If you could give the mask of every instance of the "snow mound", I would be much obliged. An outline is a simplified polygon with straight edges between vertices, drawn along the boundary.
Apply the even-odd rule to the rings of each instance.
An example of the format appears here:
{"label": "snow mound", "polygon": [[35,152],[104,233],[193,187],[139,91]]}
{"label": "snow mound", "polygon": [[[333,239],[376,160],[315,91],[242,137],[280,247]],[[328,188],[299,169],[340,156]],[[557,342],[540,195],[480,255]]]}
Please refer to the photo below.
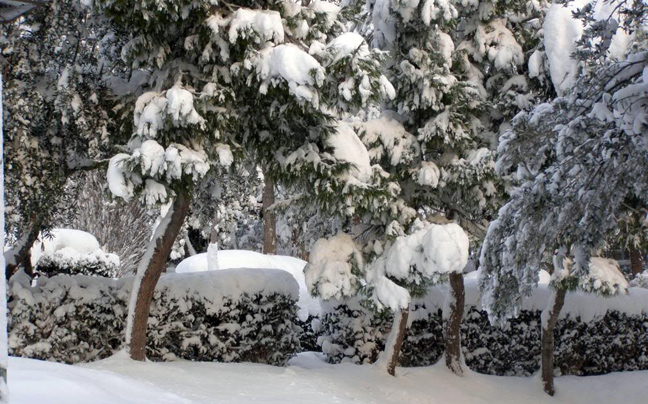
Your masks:
{"label": "snow mound", "polygon": [[252,61],[256,64],[256,73],[262,81],[259,92],[266,95],[269,84],[276,85],[283,81],[287,82],[291,93],[298,99],[305,100],[317,105],[319,101],[318,96],[312,86],[322,86],[325,76],[325,70],[316,59],[293,44],[287,44],[267,48],[260,51],[257,58]]}
{"label": "snow mound", "polygon": [[[97,239],[91,234],[84,231],[71,229],[53,229],[50,233],[52,237],[48,238],[41,236],[34,244],[31,250],[31,255],[32,265],[36,265],[41,257],[47,255],[52,255],[57,252],[66,249],[61,254],[66,256],[98,254],[102,249]],[[116,258],[116,256],[110,259]]]}
{"label": "snow mound", "polygon": [[321,238],[316,242],[311,250],[310,262],[305,269],[305,278],[307,286],[311,293],[320,296],[323,300],[338,299],[355,295],[359,286],[358,276],[354,273],[359,271],[363,265],[362,255],[349,235],[342,233],[328,239]]}
{"label": "snow mound", "polygon": [[37,360],[11,357],[9,361],[9,379],[8,383],[11,387],[11,404],[86,404],[90,403],[97,404],[192,404],[191,400],[182,397],[146,382],[138,381],[129,377],[106,371],[88,369],[56,363]]}
{"label": "snow mound", "polygon": [[[252,251],[238,250],[220,250],[218,253],[218,260],[219,270],[246,268],[265,268],[282,270],[291,274],[297,282],[299,287],[298,314],[299,319],[303,321],[307,320],[309,316],[318,316],[321,310],[319,300],[313,297],[308,293],[303,272],[306,262],[297,258],[287,256],[267,255]],[[202,253],[188,258],[179,263],[175,270],[178,273],[182,273],[203,272],[208,271],[208,264],[207,253]]]}
{"label": "snow mound", "polygon": [[280,43],[284,41],[284,31],[280,13],[276,11],[266,10],[253,10],[241,8],[234,12],[231,20],[229,32],[229,39],[230,43],[235,43],[239,37],[244,38],[248,37],[247,32],[252,31],[258,34],[258,38],[255,38],[256,43],[261,42],[272,41],[276,43]]}
{"label": "snow mound", "polygon": [[333,154],[338,160],[350,163],[354,165],[349,174],[360,182],[365,183],[370,181],[372,174],[372,170],[369,155],[367,149],[355,132],[347,123],[340,122],[337,127],[337,131],[328,138],[327,142],[333,149]]}

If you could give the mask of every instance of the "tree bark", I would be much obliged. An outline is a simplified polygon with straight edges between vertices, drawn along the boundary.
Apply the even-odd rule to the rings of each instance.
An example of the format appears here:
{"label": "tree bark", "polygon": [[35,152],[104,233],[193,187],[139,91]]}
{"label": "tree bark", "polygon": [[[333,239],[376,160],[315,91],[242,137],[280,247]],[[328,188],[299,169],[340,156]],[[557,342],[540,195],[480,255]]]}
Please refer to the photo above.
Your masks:
{"label": "tree bark", "polygon": [[407,324],[409,313],[409,308],[405,308],[396,313],[395,312],[392,328],[386,343],[384,354],[384,357],[379,358],[379,363],[383,363],[386,364],[386,369],[389,375],[395,376],[395,369],[398,363],[401,349],[407,330]]}
{"label": "tree bark", "polygon": [[263,240],[263,254],[276,254],[277,250],[276,220],[275,213],[269,209],[275,202],[274,185],[274,181],[266,174],[264,178],[264,186],[262,198],[263,220],[264,227]]}
{"label": "tree bark", "polygon": [[[170,211],[159,226],[163,226],[167,222],[162,234],[156,234],[149,245],[148,251],[144,256],[134,283],[132,293],[136,293],[135,304],[130,333],[127,337],[127,343],[129,347],[130,357],[135,360],[144,361],[146,352],[146,333],[149,313],[155,287],[163,271],[173,244],[180,231],[187,213],[191,200],[190,196],[184,192],[178,192]],[[141,276],[138,288],[136,278]],[[131,296],[131,306],[133,303],[133,296]]]}
{"label": "tree bark", "polygon": [[463,278],[463,273],[451,273],[449,276],[450,290],[452,301],[450,305],[450,315],[446,323],[445,336],[445,357],[447,367],[454,373],[458,375],[463,375],[461,359],[461,339],[460,328],[464,311],[465,293]]}
{"label": "tree bark", "polygon": [[641,251],[636,248],[633,245],[630,249],[630,262],[631,272],[633,276],[635,276],[643,271],[644,257]]}
{"label": "tree bark", "polygon": [[541,341],[541,368],[543,388],[546,393],[551,396],[555,395],[554,380],[554,332],[558,317],[563,307],[567,290],[564,288],[560,288],[555,291],[553,301],[549,302],[548,312],[543,312],[542,317],[542,321],[543,325]]}
{"label": "tree bark", "polygon": [[33,270],[31,262],[31,249],[34,243],[38,238],[41,228],[41,221],[37,218],[35,218],[28,233],[23,236],[18,244],[14,249],[10,250],[5,253],[6,264],[5,273],[7,280],[11,277],[22,264],[27,274],[31,276],[33,275]]}

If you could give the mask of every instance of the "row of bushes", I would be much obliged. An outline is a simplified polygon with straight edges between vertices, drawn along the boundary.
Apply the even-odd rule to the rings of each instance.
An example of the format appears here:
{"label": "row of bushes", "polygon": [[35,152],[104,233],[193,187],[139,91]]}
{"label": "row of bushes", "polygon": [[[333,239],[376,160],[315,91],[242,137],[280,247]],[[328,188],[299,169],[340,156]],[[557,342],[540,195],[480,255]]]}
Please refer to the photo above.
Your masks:
{"label": "row of bushes", "polygon": [[[616,371],[648,369],[648,290],[632,289],[629,296],[612,298],[597,297],[592,295],[572,294],[568,298],[555,332],[555,366],[558,374],[583,375],[601,374]],[[468,367],[480,373],[513,376],[528,376],[538,371],[540,365],[541,313],[548,298],[548,290],[541,287],[524,306],[519,317],[510,321],[505,328],[490,325],[487,314],[479,307],[477,286],[468,284],[464,317],[461,328],[463,353]],[[393,319],[389,313],[374,314],[364,308],[357,299],[340,302],[332,302],[325,306],[321,319],[320,336],[318,342],[330,362],[373,363],[383,348]],[[402,366],[424,366],[436,363],[443,356],[444,344],[442,310],[446,291],[440,287],[431,288],[427,297],[414,302],[410,316],[410,324],[399,361]]]}
{"label": "row of bushes", "polygon": [[[147,355],[152,360],[169,360],[180,358],[189,360],[235,362],[242,361],[282,365],[299,350],[302,331],[296,324],[297,284],[290,274],[279,270],[246,269],[190,274],[172,274],[163,276],[156,289],[149,319]],[[79,275],[71,276],[61,275],[50,278],[40,277],[37,286],[31,287],[29,277],[19,272],[9,281],[8,312],[9,351],[11,355],[70,363],[86,362],[106,358],[122,348],[123,332],[133,278],[112,279]]]}

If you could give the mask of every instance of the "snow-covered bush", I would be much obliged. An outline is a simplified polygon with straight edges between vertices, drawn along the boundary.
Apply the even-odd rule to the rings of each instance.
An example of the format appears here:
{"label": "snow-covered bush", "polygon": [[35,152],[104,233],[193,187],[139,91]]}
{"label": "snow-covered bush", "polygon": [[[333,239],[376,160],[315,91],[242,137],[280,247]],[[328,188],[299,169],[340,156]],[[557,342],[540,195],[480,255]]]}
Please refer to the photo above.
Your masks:
{"label": "snow-covered bush", "polygon": [[[556,328],[556,369],[563,374],[586,375],[607,373],[613,371],[648,369],[648,292],[634,287],[628,296],[605,298],[589,294],[577,293],[569,294]],[[486,374],[528,376],[539,370],[541,324],[540,317],[550,293],[546,285],[537,289],[533,296],[524,303],[519,317],[508,321],[503,328],[489,324],[487,313],[481,309],[477,284],[467,279],[465,315],[461,327],[462,349],[467,366],[475,371]],[[320,346],[330,362],[373,363],[383,348],[392,322],[391,315],[376,315],[359,304],[357,298],[344,301],[330,302],[322,308]],[[399,362],[403,366],[422,366],[434,364],[442,357],[444,350],[442,312],[446,291],[444,287],[431,287],[426,297],[412,300],[408,332],[403,345]]]}
{"label": "snow-covered bush", "polygon": [[[297,318],[296,323],[302,330],[300,337],[300,346],[303,351],[311,351],[318,350],[316,342],[316,333],[313,328],[313,322],[317,323],[321,309],[319,299],[310,295],[306,286],[303,269],[307,262],[297,258],[277,255],[268,255],[252,251],[238,250],[219,250],[217,254],[218,270],[249,268],[271,268],[286,271],[294,277],[299,286],[299,298],[297,302]],[[187,273],[208,271],[208,253],[201,253],[181,261],[175,269],[176,273]]]}
{"label": "snow-covered bush", "polygon": [[[194,274],[171,274],[163,276],[155,292],[155,298],[149,319],[150,331],[147,346],[147,357],[157,360],[172,360],[178,358],[200,361],[220,361],[231,362],[246,361],[283,365],[299,348],[300,329],[295,325],[296,316],[297,284],[289,274],[280,270],[243,269]],[[130,276],[117,280],[79,275],[71,276],[40,277],[37,286],[31,287],[29,278],[20,272],[10,280],[8,297],[9,319],[9,350],[11,355],[72,363],[92,361],[110,356],[122,347],[127,307],[133,280]]]}
{"label": "snow-covered bush", "polygon": [[111,277],[116,277],[119,271],[120,261],[117,255],[105,252],[101,249],[98,241],[94,236],[84,231],[69,229],[52,229],[47,236],[41,236],[42,241],[36,242],[32,249],[32,262],[35,266],[38,273],[42,275],[51,276],[62,274],[74,275],[78,274]]}

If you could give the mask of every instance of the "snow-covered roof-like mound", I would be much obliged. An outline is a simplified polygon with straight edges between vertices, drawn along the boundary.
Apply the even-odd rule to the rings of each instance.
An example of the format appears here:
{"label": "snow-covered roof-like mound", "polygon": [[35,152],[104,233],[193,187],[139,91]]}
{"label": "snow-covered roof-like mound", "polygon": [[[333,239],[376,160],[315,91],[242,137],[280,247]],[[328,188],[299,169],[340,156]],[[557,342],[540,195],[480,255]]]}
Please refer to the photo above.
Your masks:
{"label": "snow-covered roof-like mound", "polygon": [[[218,260],[219,270],[232,269],[252,268],[269,269],[279,269],[290,273],[295,279],[299,285],[298,316],[300,320],[306,321],[310,315],[317,316],[320,312],[320,303],[318,299],[311,296],[306,287],[303,270],[306,262],[300,259],[287,256],[271,255],[267,255],[256,252],[243,250],[223,250],[218,252]],[[179,263],[175,270],[178,273],[204,272],[208,270],[207,253],[202,253],[188,258]]]}

